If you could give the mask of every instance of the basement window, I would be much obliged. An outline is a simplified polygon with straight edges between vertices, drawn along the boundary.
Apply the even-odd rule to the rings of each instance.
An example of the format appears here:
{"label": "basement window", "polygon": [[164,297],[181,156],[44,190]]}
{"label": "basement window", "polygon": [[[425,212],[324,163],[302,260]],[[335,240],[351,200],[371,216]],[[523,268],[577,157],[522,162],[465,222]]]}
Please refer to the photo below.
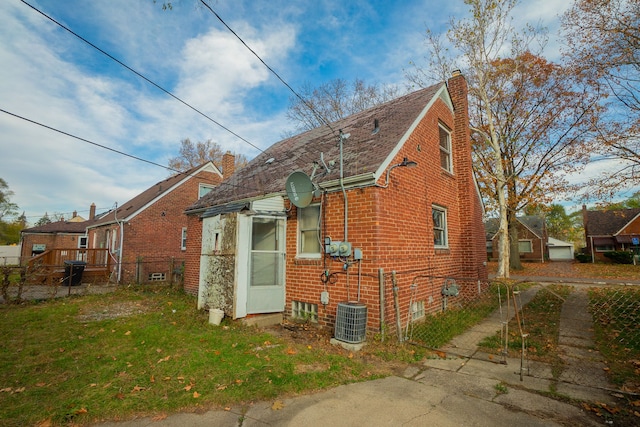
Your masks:
{"label": "basement window", "polygon": [[148,277],[148,281],[165,281],[165,273],[150,273]]}
{"label": "basement window", "polygon": [[298,301],[292,301],[292,318],[296,319],[307,320],[312,322],[317,323],[318,319],[318,305],[310,303]]}
{"label": "basement window", "polygon": [[411,312],[411,317],[413,321],[421,319],[425,317],[425,305],[423,300],[419,301],[416,301],[412,303]]}

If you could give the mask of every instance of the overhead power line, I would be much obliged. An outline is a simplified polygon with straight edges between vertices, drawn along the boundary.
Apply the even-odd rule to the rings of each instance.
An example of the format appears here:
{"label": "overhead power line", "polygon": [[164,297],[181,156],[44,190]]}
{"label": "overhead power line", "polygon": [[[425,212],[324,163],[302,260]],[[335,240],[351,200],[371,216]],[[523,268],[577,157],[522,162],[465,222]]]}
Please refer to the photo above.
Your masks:
{"label": "overhead power line", "polygon": [[[64,135],[87,143],[113,152],[118,154],[162,168],[178,174],[186,174],[186,172],[175,169],[149,160],[117,150],[112,148],[92,141],[72,134],[36,121],[0,108],[0,112],[31,123]],[[224,181],[215,184],[219,186],[225,185],[243,189],[258,190],[255,188],[243,185],[235,185]],[[194,175],[188,175],[193,177]]]}
{"label": "overhead power line", "polygon": [[310,104],[289,85],[285,80],[262,59],[222,18],[221,18],[219,14],[214,11],[204,0],[199,1],[225,26],[248,50],[280,81],[316,116],[319,121],[323,123],[335,134],[336,133],[327,120]]}
{"label": "overhead power line", "polygon": [[68,32],[103,54],[120,65],[146,81],[163,92],[199,114],[212,122],[224,130],[261,152],[264,153],[264,151],[256,145],[234,132],[230,129],[201,111],[180,98],[134,69],[124,63],[99,47],[89,41],[72,30],[46,14],[24,0],[20,1]]}

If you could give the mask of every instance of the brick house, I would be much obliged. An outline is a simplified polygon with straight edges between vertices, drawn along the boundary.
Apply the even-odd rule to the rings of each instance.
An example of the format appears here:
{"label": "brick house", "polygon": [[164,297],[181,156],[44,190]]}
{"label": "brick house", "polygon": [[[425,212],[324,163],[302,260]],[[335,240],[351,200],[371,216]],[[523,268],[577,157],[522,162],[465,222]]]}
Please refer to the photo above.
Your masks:
{"label": "brick house", "polygon": [[41,254],[47,250],[64,248],[65,249],[77,248],[82,249],[87,248],[86,227],[96,221],[96,207],[93,203],[90,208],[89,220],[85,220],[74,212],[71,219],[52,222],[44,225],[23,229],[21,232],[21,258],[24,263],[32,257]]}
{"label": "brick house", "polygon": [[[340,320],[338,311],[352,303],[366,309],[365,328],[377,331],[388,325],[404,328],[399,320],[426,313],[439,310],[442,284],[446,277],[468,278],[475,284],[487,279],[482,205],[472,170],[466,80],[457,72],[448,82],[429,87],[274,144],[206,196],[187,208],[189,235],[187,245],[184,284],[186,292],[197,295],[199,307],[221,308],[234,319],[254,316],[263,313],[279,313],[292,318],[304,318],[328,327]],[[400,290],[397,305],[393,301],[393,282]]]}
{"label": "brick house", "polygon": [[[548,249],[548,234],[546,228],[546,223],[544,217],[536,215],[525,215],[517,217],[519,256],[522,261],[543,262],[549,258]],[[497,218],[492,218],[485,221],[487,256],[489,260],[494,260],[498,259],[499,235],[498,237],[499,221]]]}
{"label": "brick house", "polygon": [[593,262],[598,261],[611,261],[603,255],[609,251],[632,251],[640,255],[640,208],[611,210],[589,210],[583,205],[582,210],[586,244],[585,252],[591,255]]}
{"label": "brick house", "polygon": [[[87,227],[88,244],[90,248],[108,248],[112,258],[114,270],[110,276],[120,282],[145,282],[157,280],[170,280],[175,271],[181,266],[185,256],[187,233],[187,219],[184,213],[185,208],[216,187],[222,180],[222,174],[211,161],[182,173],[177,174],[157,183],[102,217]],[[228,153],[223,156],[223,167],[232,174],[234,162],[234,156]]]}

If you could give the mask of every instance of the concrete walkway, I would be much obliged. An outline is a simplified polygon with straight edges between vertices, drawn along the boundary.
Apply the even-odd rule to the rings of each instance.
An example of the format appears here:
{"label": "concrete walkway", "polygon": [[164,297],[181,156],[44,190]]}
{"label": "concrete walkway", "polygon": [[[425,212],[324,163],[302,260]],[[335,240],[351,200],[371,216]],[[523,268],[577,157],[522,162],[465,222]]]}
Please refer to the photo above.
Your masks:
{"label": "concrete walkway", "polygon": [[[588,310],[588,297],[585,289],[576,288],[563,304],[560,319],[559,353],[564,364],[561,374],[555,378],[552,366],[541,362],[496,356],[478,351],[478,344],[482,338],[495,334],[501,327],[501,311],[497,310],[494,314],[461,336],[457,337],[442,349],[449,356],[444,359],[433,359],[425,361],[425,366],[435,369],[455,372],[499,381],[505,384],[534,391],[545,392],[555,392],[573,399],[611,404],[615,404],[615,399],[612,395],[614,389],[607,381],[601,356],[595,349],[592,320]],[[541,287],[535,286],[521,293],[522,305],[530,301]],[[469,343],[475,339],[475,346]],[[466,346],[461,346],[459,342],[464,342]]]}
{"label": "concrete walkway", "polygon": [[595,347],[592,316],[589,312],[587,290],[583,288],[576,288],[567,298],[563,305],[560,318],[559,351],[560,357],[564,363],[564,368],[560,375],[556,390],[560,393],[584,400],[592,400],[593,388],[601,390],[613,390],[614,388],[609,382],[605,373],[606,366],[600,353]]}

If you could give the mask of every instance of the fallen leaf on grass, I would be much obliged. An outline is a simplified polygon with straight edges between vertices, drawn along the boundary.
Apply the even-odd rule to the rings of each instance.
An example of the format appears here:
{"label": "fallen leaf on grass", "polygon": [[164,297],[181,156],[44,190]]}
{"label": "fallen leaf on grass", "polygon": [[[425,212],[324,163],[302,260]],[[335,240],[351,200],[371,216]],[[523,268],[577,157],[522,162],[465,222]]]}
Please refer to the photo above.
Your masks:
{"label": "fallen leaf on grass", "polygon": [[157,363],[159,364],[160,363],[165,362],[169,360],[171,356],[167,356],[161,359],[159,359]]}
{"label": "fallen leaf on grass", "polygon": [[124,335],[129,336],[127,335],[131,335],[131,331],[127,331]]}
{"label": "fallen leaf on grass", "polygon": [[190,391],[193,386],[193,384],[190,384],[184,387],[185,392],[186,391]]}
{"label": "fallen leaf on grass", "polygon": [[288,349],[287,347],[286,353],[290,355],[294,355],[298,352],[296,350],[290,347]]}
{"label": "fallen leaf on grass", "polygon": [[81,408],[79,409],[74,412],[75,414],[76,415],[88,413],[88,410],[85,408]]}
{"label": "fallen leaf on grass", "polygon": [[194,391],[193,396],[195,398],[201,397],[200,396],[200,394],[196,391]]}
{"label": "fallen leaf on grass", "polygon": [[284,408],[284,403],[280,401],[275,401],[272,406],[271,409],[274,410],[280,410]]}
{"label": "fallen leaf on grass", "polygon": [[227,385],[221,385],[217,387],[217,390],[221,391],[226,389],[227,387]]}
{"label": "fallen leaf on grass", "polygon": [[145,390],[145,387],[143,387],[136,385],[132,390],[132,392],[139,392]]}
{"label": "fallen leaf on grass", "polygon": [[152,418],[152,421],[156,422],[161,421],[167,418],[167,415],[165,414],[160,414],[162,415],[158,415]]}
{"label": "fallen leaf on grass", "polygon": [[52,422],[51,419],[45,419],[47,420],[40,421],[40,422],[36,424],[36,427],[50,427],[52,426]]}

